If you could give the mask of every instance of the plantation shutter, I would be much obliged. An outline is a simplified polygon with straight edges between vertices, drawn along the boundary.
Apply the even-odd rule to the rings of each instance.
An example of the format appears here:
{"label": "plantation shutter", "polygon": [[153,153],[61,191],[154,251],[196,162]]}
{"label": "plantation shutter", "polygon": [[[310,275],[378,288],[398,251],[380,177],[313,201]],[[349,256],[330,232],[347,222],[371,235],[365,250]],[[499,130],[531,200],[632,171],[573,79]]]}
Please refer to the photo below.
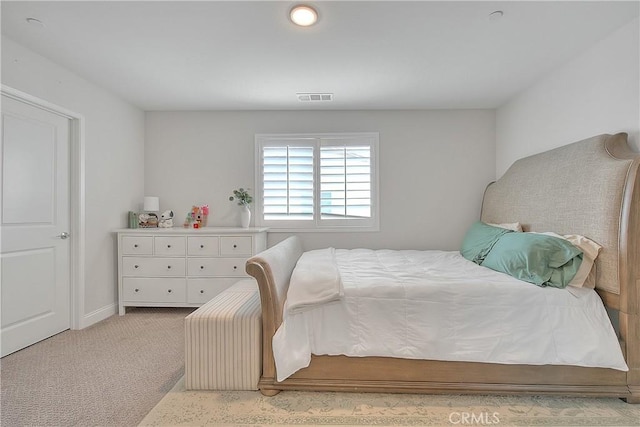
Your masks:
{"label": "plantation shutter", "polygon": [[257,162],[256,185],[256,226],[272,227],[279,230],[332,231],[375,231],[379,230],[377,183],[377,167],[378,133],[300,134],[256,134],[256,156]]}
{"label": "plantation shutter", "polygon": [[320,149],[320,193],[321,215],[322,220],[358,218],[371,218],[371,147],[367,145],[354,145],[337,141],[323,142]]}
{"label": "plantation shutter", "polygon": [[264,220],[314,220],[314,214],[314,148],[310,146],[283,145],[279,146],[268,146],[263,148],[263,188]]}

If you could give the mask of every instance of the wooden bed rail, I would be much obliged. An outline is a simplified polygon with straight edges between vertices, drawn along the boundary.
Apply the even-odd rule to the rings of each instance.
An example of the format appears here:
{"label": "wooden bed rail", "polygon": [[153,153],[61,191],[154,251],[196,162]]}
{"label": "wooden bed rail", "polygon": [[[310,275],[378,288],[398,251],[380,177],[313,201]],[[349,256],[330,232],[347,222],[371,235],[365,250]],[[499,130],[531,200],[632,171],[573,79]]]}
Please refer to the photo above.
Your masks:
{"label": "wooden bed rail", "polygon": [[[282,315],[290,278],[297,261],[303,252],[300,240],[297,236],[292,236],[246,261],[246,272],[257,280],[261,299],[263,326],[262,331],[262,376],[260,381],[262,385],[271,384],[276,381],[276,370],[273,356],[272,341],[276,331],[282,322]],[[270,390],[259,386],[264,395],[272,395],[277,394],[279,390]]]}
{"label": "wooden bed rail", "polygon": [[621,226],[620,270],[621,280],[619,318],[620,334],[626,345],[625,357],[629,368],[627,375],[627,383],[632,397],[626,398],[627,402],[640,404],[640,156],[627,149],[620,152],[611,153],[617,157],[634,159],[629,171],[624,193],[621,216]]}

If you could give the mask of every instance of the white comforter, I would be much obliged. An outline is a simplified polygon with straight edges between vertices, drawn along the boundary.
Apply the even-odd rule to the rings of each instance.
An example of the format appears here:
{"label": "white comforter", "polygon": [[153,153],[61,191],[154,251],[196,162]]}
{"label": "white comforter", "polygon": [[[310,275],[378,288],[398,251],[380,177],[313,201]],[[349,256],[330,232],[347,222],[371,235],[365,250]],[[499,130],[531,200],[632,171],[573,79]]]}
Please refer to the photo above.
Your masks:
{"label": "white comforter", "polygon": [[[541,365],[548,364],[611,368],[624,371],[628,370],[622,355],[617,338],[600,298],[593,290],[577,289],[572,292],[554,288],[540,288],[467,261],[458,252],[369,250],[365,249],[339,250],[335,251],[335,265],[339,273],[340,287],[327,279],[327,285],[344,293],[338,298],[327,298],[327,293],[319,292],[326,300],[314,305],[308,292],[297,288],[294,271],[288,297],[297,293],[305,299],[304,309],[285,309],[283,323],[274,336],[273,345],[278,382],[309,365],[311,355],[384,356],[401,358]],[[313,272],[312,264],[302,268]],[[290,308],[295,301],[288,302]]]}

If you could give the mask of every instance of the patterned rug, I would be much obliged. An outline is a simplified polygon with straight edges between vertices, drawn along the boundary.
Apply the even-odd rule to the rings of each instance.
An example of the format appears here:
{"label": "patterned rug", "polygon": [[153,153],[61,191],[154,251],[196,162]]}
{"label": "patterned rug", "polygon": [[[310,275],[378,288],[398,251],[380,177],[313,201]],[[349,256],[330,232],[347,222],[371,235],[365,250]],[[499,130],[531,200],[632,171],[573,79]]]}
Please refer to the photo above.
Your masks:
{"label": "patterned rug", "polygon": [[244,391],[185,391],[183,378],[176,385],[141,422],[140,426],[241,426],[274,425],[306,426],[319,425],[360,426],[577,426],[640,426],[640,405],[631,405],[614,398],[573,398],[550,396],[490,396],[424,395],[360,393],[306,392],[289,391],[280,393],[273,397],[265,397],[258,392]]}

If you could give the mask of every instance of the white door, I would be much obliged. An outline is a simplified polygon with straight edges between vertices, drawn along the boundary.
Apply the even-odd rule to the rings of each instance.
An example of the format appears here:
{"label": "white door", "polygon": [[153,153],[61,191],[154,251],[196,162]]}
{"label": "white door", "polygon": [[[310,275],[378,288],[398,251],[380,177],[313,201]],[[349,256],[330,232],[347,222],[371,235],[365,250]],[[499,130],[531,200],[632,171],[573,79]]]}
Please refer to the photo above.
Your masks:
{"label": "white door", "polygon": [[70,119],[2,95],[2,149],[1,264],[1,310],[0,351],[3,356],[70,328],[70,243],[67,237],[70,229],[69,173]]}

